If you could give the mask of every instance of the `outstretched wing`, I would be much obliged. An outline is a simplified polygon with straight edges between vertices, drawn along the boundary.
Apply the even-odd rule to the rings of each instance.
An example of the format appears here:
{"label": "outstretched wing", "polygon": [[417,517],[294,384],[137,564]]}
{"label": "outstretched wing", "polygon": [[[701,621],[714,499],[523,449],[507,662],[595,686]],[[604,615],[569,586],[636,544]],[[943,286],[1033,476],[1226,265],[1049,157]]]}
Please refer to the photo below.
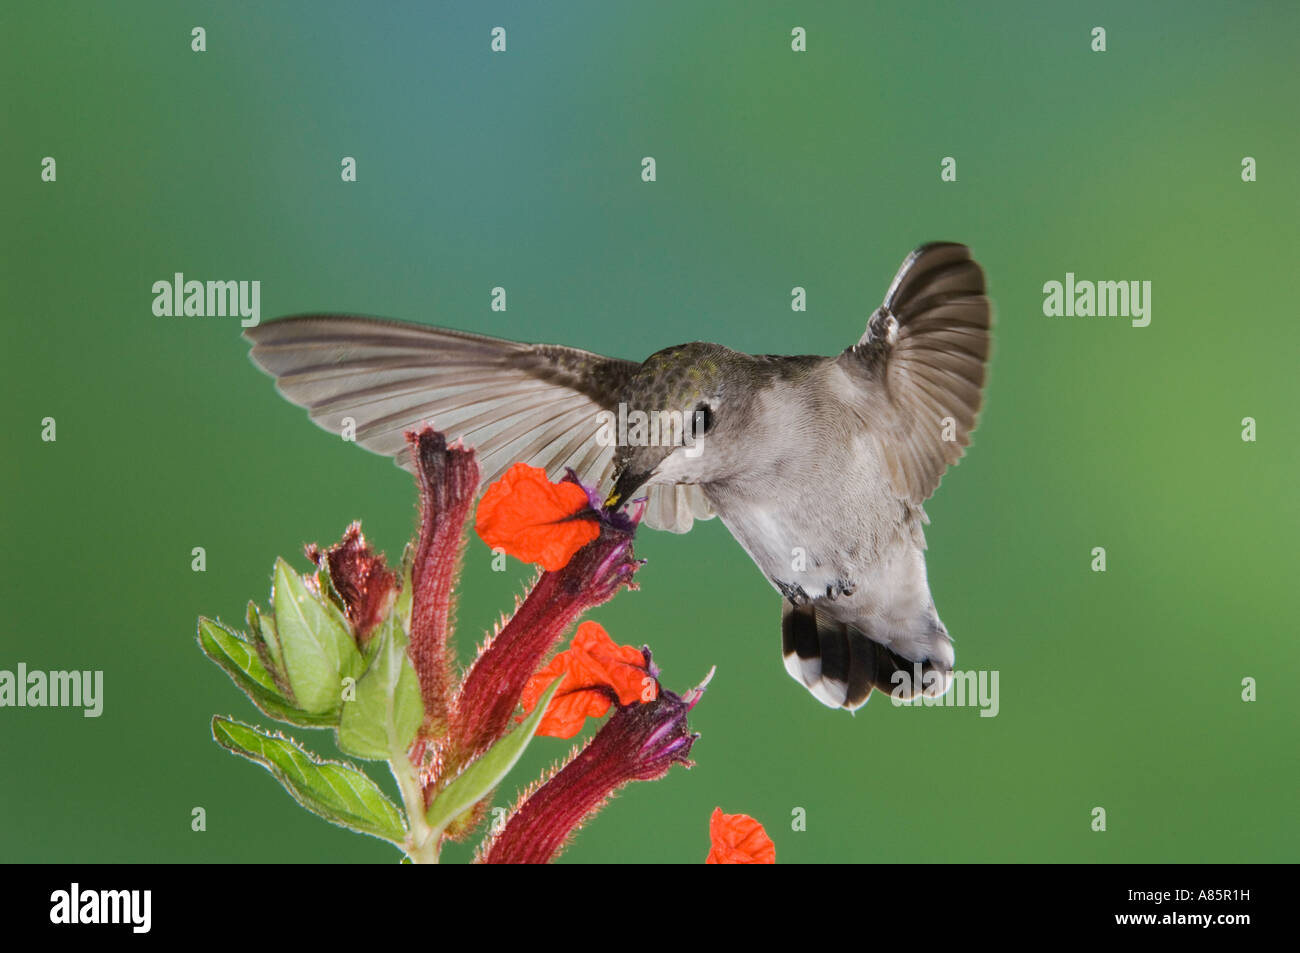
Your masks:
{"label": "outstretched wing", "polygon": [[354,429],[356,442],[371,451],[394,457],[401,467],[413,469],[403,433],[427,422],[453,440],[460,439],[476,449],[485,487],[519,460],[544,469],[555,480],[571,467],[586,484],[609,487],[614,448],[598,441],[600,411],[614,409],[637,364],[560,346],[526,344],[409,323],[358,317],[312,315],[275,320],[246,330],[253,360],[276,379],[278,390],[289,400],[307,409],[312,420],[326,430],[341,434],[346,426]]}
{"label": "outstretched wing", "polygon": [[861,341],[841,354],[838,363],[863,385],[861,411],[871,431],[877,438],[897,496],[919,505],[935,491],[947,467],[959,459],[977,422],[991,341],[992,309],[986,294],[984,274],[964,244],[936,243],[919,247],[904,260],[880,308],[872,315]]}

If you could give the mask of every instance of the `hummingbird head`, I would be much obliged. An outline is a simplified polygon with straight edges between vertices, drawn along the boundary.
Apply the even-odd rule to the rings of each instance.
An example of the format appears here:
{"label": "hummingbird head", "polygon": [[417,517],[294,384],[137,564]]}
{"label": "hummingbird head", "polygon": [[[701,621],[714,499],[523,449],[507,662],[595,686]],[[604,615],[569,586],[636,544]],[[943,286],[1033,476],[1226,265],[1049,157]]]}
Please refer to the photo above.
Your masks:
{"label": "hummingbird head", "polygon": [[643,486],[670,483],[703,484],[726,476],[727,466],[724,455],[715,452],[717,441],[734,428],[728,421],[729,410],[744,394],[739,386],[739,365],[744,356],[716,344],[698,342],[663,349],[646,360],[633,378],[613,420],[614,486],[606,501],[607,508],[624,504]]}

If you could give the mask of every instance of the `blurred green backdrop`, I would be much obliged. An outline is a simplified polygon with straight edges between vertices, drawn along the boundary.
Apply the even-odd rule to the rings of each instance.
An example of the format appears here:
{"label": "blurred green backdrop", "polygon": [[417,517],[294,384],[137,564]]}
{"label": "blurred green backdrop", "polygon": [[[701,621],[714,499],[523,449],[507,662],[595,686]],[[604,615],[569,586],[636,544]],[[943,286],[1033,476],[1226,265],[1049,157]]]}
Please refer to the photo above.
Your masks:
{"label": "blurred green backdrop", "polygon": [[[630,788],[579,835],[567,861],[702,861],[712,807],[757,816],[776,840],[779,861],[1293,861],[1297,859],[1296,442],[1297,77],[1295,4],[1091,4],[1085,13],[1037,3],[732,3],[705,4],[6,4],[0,18],[3,364],[3,614],[0,668],[104,669],[105,713],[0,708],[0,859],[8,861],[396,861],[391,848],[308,816],[263,771],[218,749],[207,724],[215,711],[268,725],[193,643],[197,614],[238,621],[247,598],[266,600],[273,558],[336,539],[353,517],[395,558],[413,528],[414,495],[408,474],[317,429],[249,363],[236,318],[155,318],[150,285],[161,278],[260,279],[263,318],[314,310],[373,313],[640,359],[665,345],[707,338],[750,352],[833,353],[855,341],[905,253],[927,239],[968,242],[987,272],[999,319],[989,392],[975,444],[928,505],[931,586],[964,668],[1000,671],[1000,711],[895,708],[879,696],[855,717],[822,708],[782,670],[778,597],[716,520],[683,537],[642,532],[640,588],[592,614],[622,643],[651,643],[669,688],[686,689],[716,663],[719,674],[694,716],[697,768]],[[1080,278],[1153,281],[1153,322],[1043,316],[1041,285],[1070,271]],[[487,548],[475,537],[460,590],[460,645],[468,653],[528,575],[491,573]],[[512,779],[522,783],[568,748],[541,738]],[[325,733],[296,732],[313,749],[334,753]],[[508,52],[489,51],[491,27],[507,27]],[[358,182],[340,182],[341,157],[357,157]],[[808,288],[808,313],[790,312],[793,286]],[[494,285],[508,288],[508,312],[489,310]],[[1107,572],[1089,571],[1093,546],[1107,548]],[[190,832],[192,807],[207,809],[207,833]],[[957,182],[940,182],[942,157],[957,158]],[[191,27],[207,29],[207,53],[191,52]],[[790,51],[792,27],[806,28],[808,52]],[[1242,183],[1242,157],[1258,160],[1258,182]],[[207,548],[207,572],[190,571],[193,546]],[[1107,28],[1107,52],[1089,49],[1093,26]],[[40,181],[42,157],[56,157],[57,182]],[[1258,679],[1258,702],[1241,701],[1242,678]],[[657,158],[658,182],[639,179],[645,155]],[[39,439],[45,416],[57,418],[57,443]],[[1089,829],[1094,806],[1109,813],[1106,833]],[[1257,419],[1258,442],[1240,439],[1245,416]]]}

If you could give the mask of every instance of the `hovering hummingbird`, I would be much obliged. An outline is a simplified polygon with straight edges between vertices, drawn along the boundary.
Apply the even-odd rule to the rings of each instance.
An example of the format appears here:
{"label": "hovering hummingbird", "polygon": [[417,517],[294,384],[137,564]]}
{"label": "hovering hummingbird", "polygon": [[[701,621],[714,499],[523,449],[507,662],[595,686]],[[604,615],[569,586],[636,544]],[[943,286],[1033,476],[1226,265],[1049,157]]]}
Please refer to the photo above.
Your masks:
{"label": "hovering hummingbird", "polygon": [[[954,650],[930,594],[925,564],[922,505],[969,443],[982,398],[992,316],[982,271],[963,244],[933,242],[908,254],[859,341],[836,356],[749,355],[703,341],[666,348],[637,363],[561,346],[519,343],[457,331],[362,317],[309,315],[275,320],[246,330],[253,360],[276,379],[279,391],[332,433],[351,429],[358,444],[413,468],[403,433],[427,421],[448,436],[476,448],[486,487],[518,460],[543,468],[555,480],[568,469],[606,495],[606,507],[626,505],[639,491],[647,494],[645,524],[681,534],[697,519],[720,518],[783,597],[782,640],[786,669],[825,705],[856,710],[874,688],[905,697],[943,694],[951,684]],[[629,410],[679,412],[687,422],[677,440],[620,442],[608,439],[610,415]]]}

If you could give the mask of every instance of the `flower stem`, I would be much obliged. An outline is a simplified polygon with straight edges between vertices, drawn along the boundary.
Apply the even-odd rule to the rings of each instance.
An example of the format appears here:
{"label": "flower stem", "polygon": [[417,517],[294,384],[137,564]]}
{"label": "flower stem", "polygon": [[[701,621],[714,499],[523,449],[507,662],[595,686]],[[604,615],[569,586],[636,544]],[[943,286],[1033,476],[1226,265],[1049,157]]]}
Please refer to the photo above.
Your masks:
{"label": "flower stem", "polygon": [[417,772],[404,751],[389,759],[390,769],[401,791],[407,818],[408,838],[403,847],[412,863],[428,863],[437,864],[439,860],[439,839],[425,820],[424,799]]}

